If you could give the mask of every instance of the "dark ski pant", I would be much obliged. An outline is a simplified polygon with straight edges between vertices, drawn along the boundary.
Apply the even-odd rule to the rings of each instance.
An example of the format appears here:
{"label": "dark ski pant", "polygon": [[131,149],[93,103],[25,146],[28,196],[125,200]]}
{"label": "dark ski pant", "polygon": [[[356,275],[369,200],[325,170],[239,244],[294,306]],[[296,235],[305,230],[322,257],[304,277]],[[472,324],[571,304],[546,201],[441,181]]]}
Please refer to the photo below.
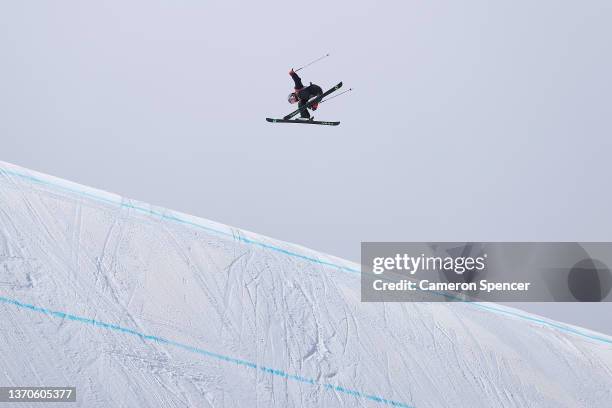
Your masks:
{"label": "dark ski pant", "polygon": [[[304,118],[309,119],[311,116],[307,108],[300,112],[301,119],[302,118]],[[306,105],[307,105],[308,101],[309,100],[299,100],[298,107],[301,108]]]}

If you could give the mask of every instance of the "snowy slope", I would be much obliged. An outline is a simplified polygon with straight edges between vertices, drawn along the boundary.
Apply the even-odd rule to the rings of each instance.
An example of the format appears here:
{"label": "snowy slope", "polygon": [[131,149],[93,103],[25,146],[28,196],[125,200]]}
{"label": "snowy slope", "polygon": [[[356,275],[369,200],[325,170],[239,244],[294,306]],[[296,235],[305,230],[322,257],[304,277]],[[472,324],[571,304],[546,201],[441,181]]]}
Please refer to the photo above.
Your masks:
{"label": "snowy slope", "polygon": [[300,247],[183,214],[144,204],[0,162],[0,355],[0,385],[33,385],[76,386],[79,407],[390,407],[612,407],[612,338],[492,304],[360,304],[359,266]]}

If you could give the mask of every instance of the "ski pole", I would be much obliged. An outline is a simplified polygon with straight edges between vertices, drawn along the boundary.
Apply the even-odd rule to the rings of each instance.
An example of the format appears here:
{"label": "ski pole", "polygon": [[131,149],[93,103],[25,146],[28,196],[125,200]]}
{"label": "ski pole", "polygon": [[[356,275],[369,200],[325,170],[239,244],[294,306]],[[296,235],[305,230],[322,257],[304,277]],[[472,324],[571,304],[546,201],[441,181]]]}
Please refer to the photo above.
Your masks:
{"label": "ski pole", "polygon": [[349,88],[349,89],[338,94],[330,97],[321,101],[319,104],[330,100],[342,95],[348,92],[352,91],[352,88]]}
{"label": "ski pole", "polygon": [[327,57],[330,56],[330,53],[326,53],[328,54],[322,56],[299,68],[294,70],[294,72],[297,72]]}

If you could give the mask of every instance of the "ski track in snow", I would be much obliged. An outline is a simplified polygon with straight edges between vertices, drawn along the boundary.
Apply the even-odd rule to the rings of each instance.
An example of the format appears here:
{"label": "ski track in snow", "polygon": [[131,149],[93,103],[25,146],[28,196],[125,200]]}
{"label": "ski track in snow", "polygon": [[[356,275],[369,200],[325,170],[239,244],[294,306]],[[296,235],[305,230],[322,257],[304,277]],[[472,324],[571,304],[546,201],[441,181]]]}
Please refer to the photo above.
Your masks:
{"label": "ski track in snow", "polygon": [[77,386],[77,406],[252,407],[464,407],[609,407],[612,400],[612,338],[493,304],[471,303],[360,303],[359,266],[340,259],[205,220],[144,204],[0,162],[0,308],[3,317],[0,335],[0,352],[4,359],[0,376],[2,385]]}

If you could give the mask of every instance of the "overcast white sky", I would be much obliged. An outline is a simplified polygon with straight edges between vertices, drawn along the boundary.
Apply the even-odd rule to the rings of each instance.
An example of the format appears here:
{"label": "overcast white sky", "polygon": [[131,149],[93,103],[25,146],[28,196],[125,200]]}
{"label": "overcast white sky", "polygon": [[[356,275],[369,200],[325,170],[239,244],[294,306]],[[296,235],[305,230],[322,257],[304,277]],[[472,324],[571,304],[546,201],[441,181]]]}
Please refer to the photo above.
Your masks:
{"label": "overcast white sky", "polygon": [[[22,1],[0,3],[0,117],[1,159],[81,183],[300,244],[357,261],[360,241],[612,240],[611,189],[612,2],[607,1],[485,1],[307,2],[159,1]],[[341,80],[356,91],[321,106],[317,118],[343,121],[338,128],[269,124],[263,118],[288,113],[286,97],[292,86],[287,71],[329,51],[333,56],[301,72],[303,78],[325,88]],[[612,333],[611,305],[548,305],[520,306],[545,315]]]}

